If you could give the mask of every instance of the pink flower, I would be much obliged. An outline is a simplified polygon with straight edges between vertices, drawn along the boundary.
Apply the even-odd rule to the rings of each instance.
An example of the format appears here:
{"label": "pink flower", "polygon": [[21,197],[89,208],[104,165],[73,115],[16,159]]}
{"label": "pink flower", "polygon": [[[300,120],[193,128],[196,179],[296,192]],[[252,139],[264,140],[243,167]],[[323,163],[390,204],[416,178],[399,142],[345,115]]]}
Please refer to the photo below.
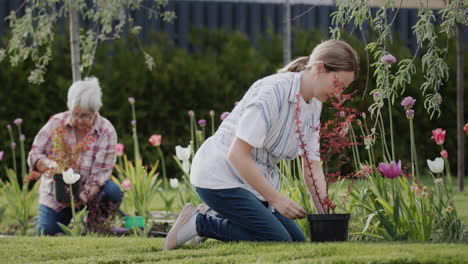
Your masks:
{"label": "pink flower", "polygon": [[23,120],[20,118],[16,118],[14,121],[14,123],[18,126],[20,126],[22,124]]}
{"label": "pink flower", "polygon": [[390,54],[388,54],[381,57],[381,62],[388,64],[392,64],[396,62],[396,58],[392,55]]}
{"label": "pink flower", "polygon": [[25,135],[23,134],[22,133],[19,137],[20,142],[21,141],[24,141],[25,139]]}
{"label": "pink flower", "polygon": [[12,128],[10,124],[6,124],[8,125],[6,126],[8,131],[11,131],[12,129]]}
{"label": "pink flower", "polygon": [[446,131],[441,129],[442,128],[438,128],[432,131],[432,137],[430,138],[434,139],[435,143],[438,145],[442,145],[444,143],[446,134]]}
{"label": "pink flower", "polygon": [[126,179],[122,182],[122,186],[124,190],[128,191],[131,187],[131,185],[132,185],[130,180],[128,178]]}
{"label": "pink flower", "polygon": [[467,122],[464,126],[464,130],[467,135],[468,133],[468,124]]}
{"label": "pink flower", "polygon": [[10,147],[11,145],[12,150],[13,149],[16,147],[16,143],[15,142],[11,142]]}
{"label": "pink flower", "polygon": [[220,117],[222,121],[223,120],[224,120],[229,116],[230,112],[223,112]]}
{"label": "pink flower", "polygon": [[393,161],[389,164],[382,162],[383,163],[379,163],[379,170],[386,178],[393,179],[397,177],[401,174],[401,162],[400,160],[397,162]]}
{"label": "pink flower", "polygon": [[118,156],[123,156],[124,152],[124,144],[120,143],[118,143],[115,148],[116,154]]}
{"label": "pink flower", "polygon": [[343,111],[340,111],[339,114],[340,117],[344,118],[346,115],[347,114]]}
{"label": "pink flower", "polygon": [[134,97],[129,97],[128,100],[130,104],[134,104],[135,102],[135,101]]}
{"label": "pink flower", "polygon": [[202,119],[198,121],[198,124],[202,127],[206,126],[206,120],[204,119]]}
{"label": "pink flower", "polygon": [[446,151],[445,149],[441,151],[440,154],[442,158],[447,159],[448,158],[448,154],[447,149]]}
{"label": "pink flower", "polygon": [[415,103],[416,100],[411,97],[412,96],[408,96],[406,97],[402,100],[401,104],[406,110],[407,108],[407,110],[412,108]]}
{"label": "pink flower", "polygon": [[162,140],[162,136],[160,135],[152,135],[149,139],[149,141],[153,146],[157,147],[161,145]]}
{"label": "pink flower", "polygon": [[0,151],[0,161],[3,159],[4,151]]}

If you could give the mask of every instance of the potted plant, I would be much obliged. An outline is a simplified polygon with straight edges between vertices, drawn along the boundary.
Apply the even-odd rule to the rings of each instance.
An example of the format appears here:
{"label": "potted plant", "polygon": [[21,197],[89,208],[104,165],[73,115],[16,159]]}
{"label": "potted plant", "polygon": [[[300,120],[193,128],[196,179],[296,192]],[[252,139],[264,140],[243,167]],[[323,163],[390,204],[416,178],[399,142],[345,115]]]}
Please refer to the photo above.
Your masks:
{"label": "potted plant", "polygon": [[[328,183],[323,173],[316,175],[312,172],[312,163],[310,159],[302,127],[303,122],[299,119],[301,110],[300,103],[301,91],[296,95],[295,118],[296,133],[298,137],[303,159],[303,173],[309,176],[310,180],[308,186],[312,185],[312,190],[315,194],[313,200],[318,214],[308,214],[307,218],[309,222],[311,239],[312,242],[339,241],[346,241],[348,237],[348,228],[350,217],[350,213],[340,214],[335,213],[336,206],[328,196]],[[331,131],[328,135],[328,143],[332,143],[326,147],[326,152],[336,154],[342,150],[350,147],[354,144],[347,139],[347,135],[351,125],[351,121],[355,118],[355,113],[349,109],[342,108],[343,103],[350,98],[352,94],[344,95],[342,85],[337,76],[335,74],[334,79],[334,85],[337,90],[336,97],[330,100],[337,114],[335,120],[331,120],[324,125],[326,130],[331,123]],[[320,127],[312,128],[308,129],[320,130]],[[322,127],[321,133],[325,130]]]}

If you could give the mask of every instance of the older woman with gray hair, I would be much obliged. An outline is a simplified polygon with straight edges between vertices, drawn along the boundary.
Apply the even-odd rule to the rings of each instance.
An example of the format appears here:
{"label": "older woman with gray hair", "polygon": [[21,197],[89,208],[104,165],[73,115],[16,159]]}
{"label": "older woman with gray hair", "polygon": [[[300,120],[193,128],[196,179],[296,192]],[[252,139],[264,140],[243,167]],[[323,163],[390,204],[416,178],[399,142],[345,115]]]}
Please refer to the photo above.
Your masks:
{"label": "older woman with gray hair", "polygon": [[102,103],[102,92],[97,78],[91,77],[72,84],[68,92],[68,111],[53,115],[35,137],[28,159],[28,164],[32,171],[36,171],[41,177],[39,192],[39,211],[38,234],[54,235],[62,231],[57,222],[68,225],[72,216],[70,204],[66,202],[58,201],[56,195],[56,183],[53,176],[62,173],[62,170],[71,168],[80,175],[80,190],[77,208],[86,205],[93,208],[100,207],[110,207],[114,210],[119,206],[122,199],[122,191],[110,178],[116,159],[115,147],[117,143],[117,134],[112,124],[98,113]]}

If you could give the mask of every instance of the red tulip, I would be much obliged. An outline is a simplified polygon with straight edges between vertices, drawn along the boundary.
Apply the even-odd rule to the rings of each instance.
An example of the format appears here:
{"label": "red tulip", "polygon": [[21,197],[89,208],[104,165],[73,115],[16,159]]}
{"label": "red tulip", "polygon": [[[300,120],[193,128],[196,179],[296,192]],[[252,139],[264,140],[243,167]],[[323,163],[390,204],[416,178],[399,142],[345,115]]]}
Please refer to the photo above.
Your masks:
{"label": "red tulip", "polygon": [[162,136],[160,135],[152,135],[149,139],[149,141],[153,146],[157,147],[161,145],[162,140]]}
{"label": "red tulip", "polygon": [[432,131],[432,137],[430,138],[434,139],[435,143],[438,145],[442,145],[444,143],[446,134],[446,131],[441,129],[442,128],[438,128]]}

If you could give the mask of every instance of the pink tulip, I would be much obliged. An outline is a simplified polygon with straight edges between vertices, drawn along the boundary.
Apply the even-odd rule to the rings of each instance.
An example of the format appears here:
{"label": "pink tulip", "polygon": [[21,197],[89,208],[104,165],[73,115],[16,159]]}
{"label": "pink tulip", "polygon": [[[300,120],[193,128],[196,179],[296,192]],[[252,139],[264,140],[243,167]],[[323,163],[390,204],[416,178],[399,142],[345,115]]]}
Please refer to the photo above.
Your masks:
{"label": "pink tulip", "polygon": [[438,145],[442,145],[444,143],[446,134],[446,131],[441,129],[442,128],[438,128],[432,131],[432,137],[430,138],[434,139],[435,143]]}
{"label": "pink tulip", "polygon": [[464,130],[467,135],[468,133],[468,124],[467,122],[464,126]]}
{"label": "pink tulip", "polygon": [[387,178],[393,179],[397,177],[401,174],[401,162],[400,160],[397,162],[393,161],[389,164],[385,163],[379,163],[379,171]]}
{"label": "pink tulip", "polygon": [[118,143],[115,148],[116,152],[116,155],[119,156],[123,156],[124,152],[124,144],[120,143]]}
{"label": "pink tulip", "polygon": [[149,139],[149,141],[153,146],[157,147],[161,145],[162,140],[162,136],[160,135],[152,135]]}
{"label": "pink tulip", "polygon": [[448,153],[447,150],[442,150],[440,153],[441,157],[445,159],[449,158],[448,157]]}
{"label": "pink tulip", "polygon": [[4,151],[0,151],[0,161],[3,159]]}
{"label": "pink tulip", "polygon": [[128,178],[126,179],[122,182],[122,186],[124,189],[124,190],[128,191],[131,187],[131,182]]}

